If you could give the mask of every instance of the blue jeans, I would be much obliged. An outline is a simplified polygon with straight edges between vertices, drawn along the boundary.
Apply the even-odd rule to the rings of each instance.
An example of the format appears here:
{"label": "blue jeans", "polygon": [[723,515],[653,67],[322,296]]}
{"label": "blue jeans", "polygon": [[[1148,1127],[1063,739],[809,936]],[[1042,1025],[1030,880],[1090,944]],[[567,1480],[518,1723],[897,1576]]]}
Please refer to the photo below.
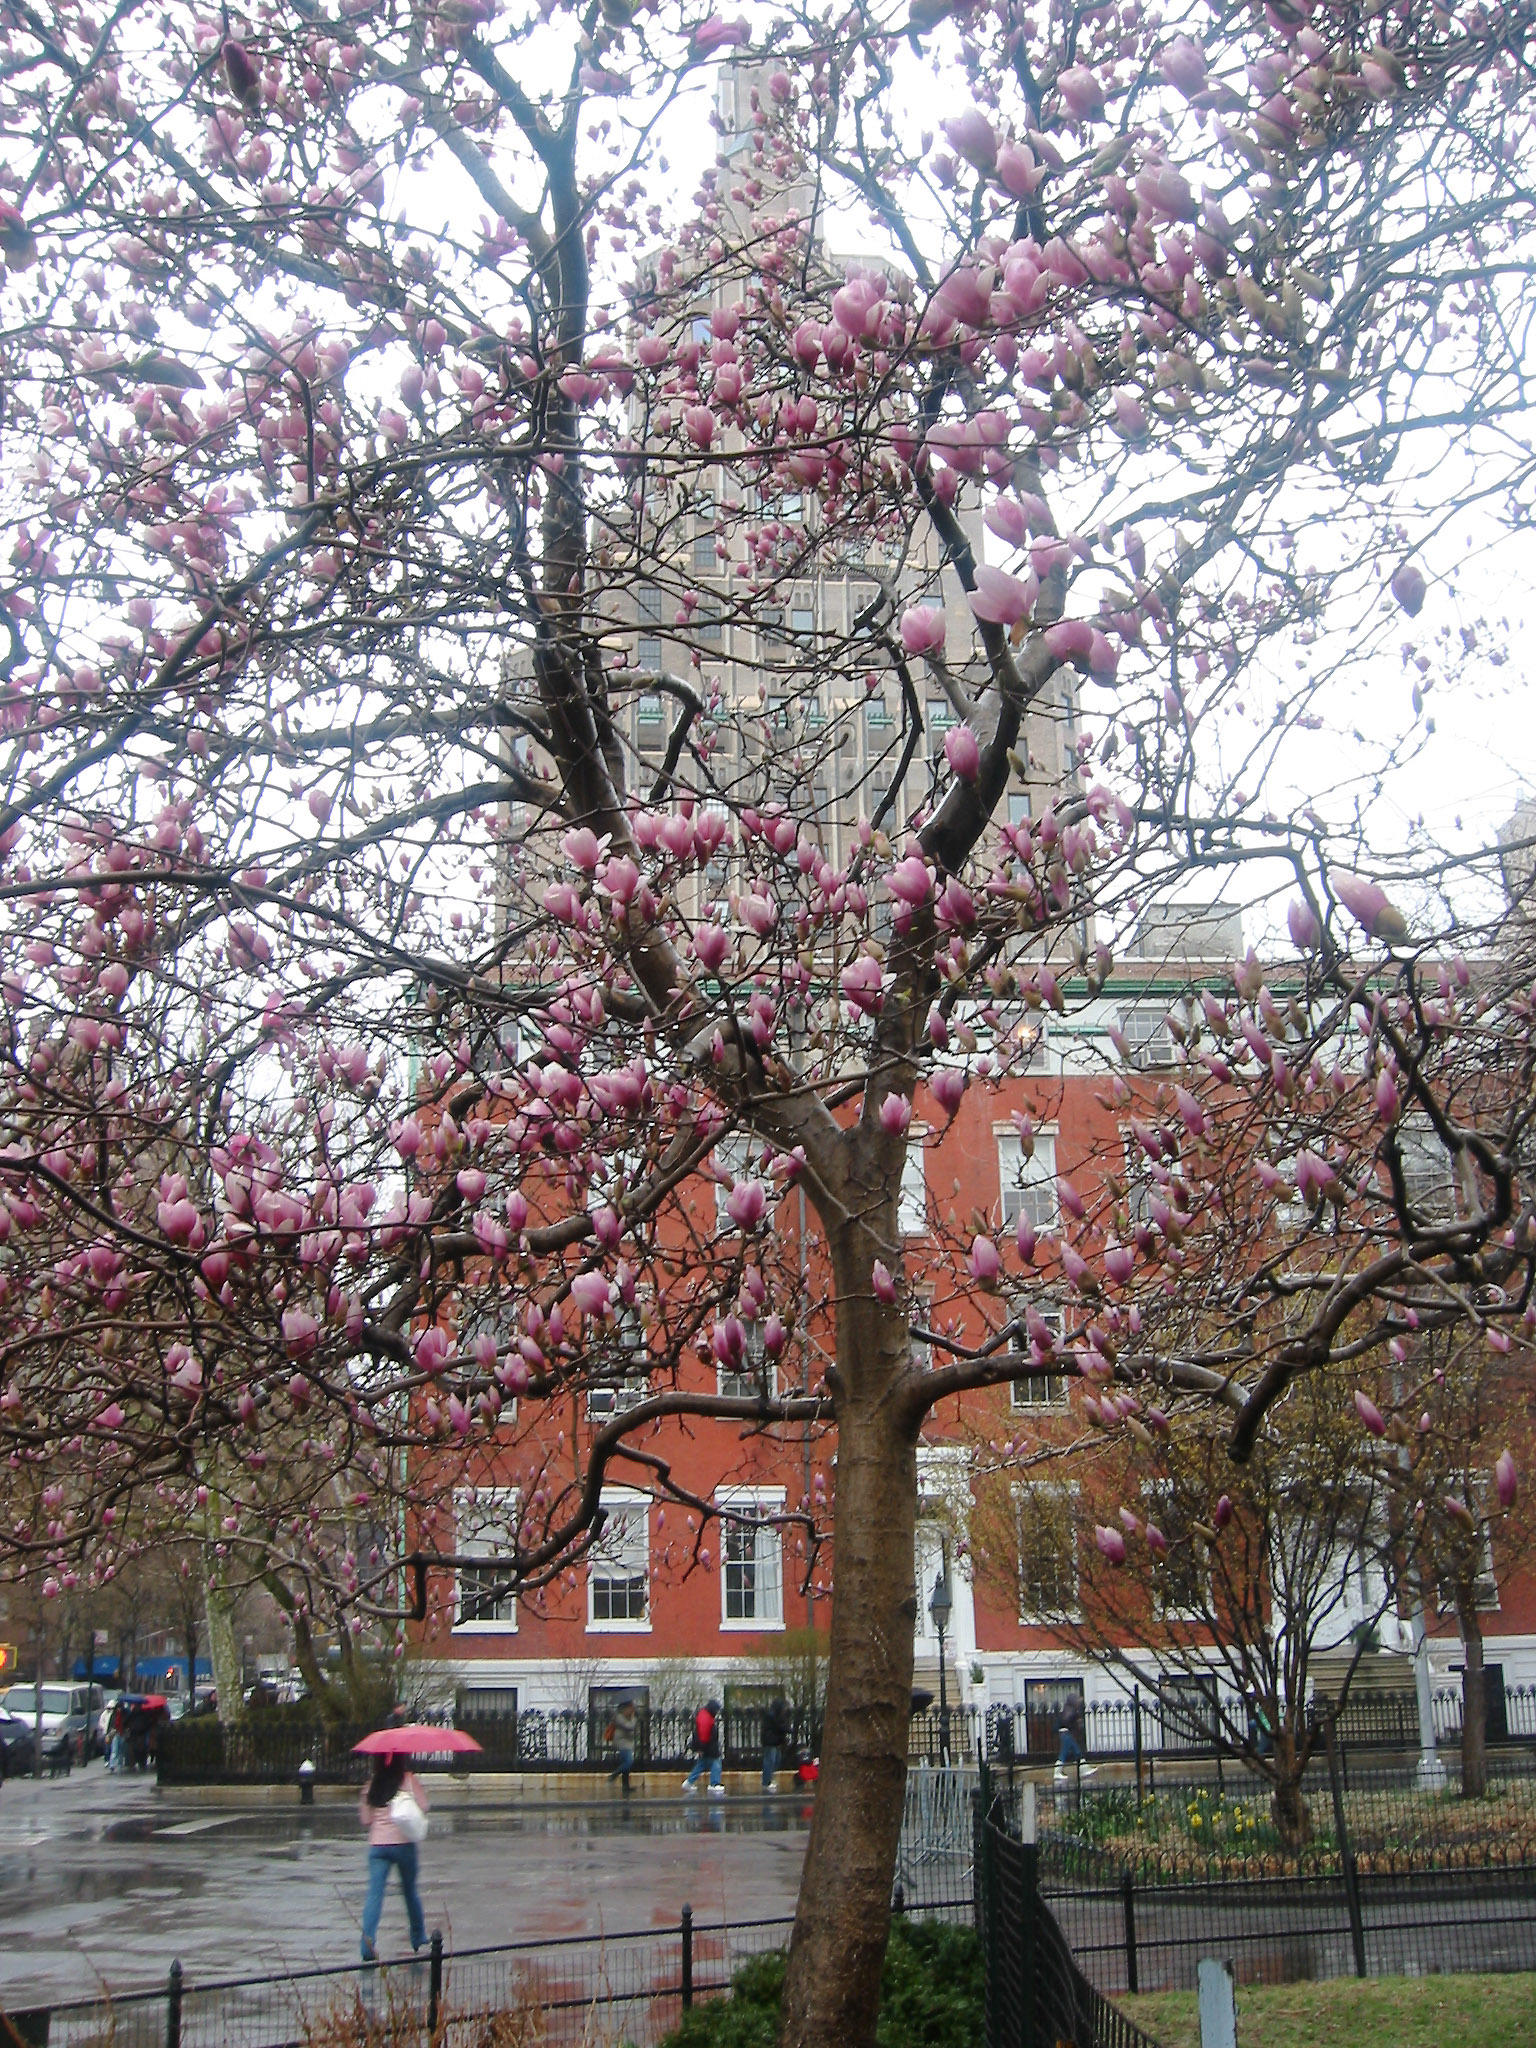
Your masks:
{"label": "blue jeans", "polygon": [[684,1789],[691,1787],[707,1770],[711,1786],[719,1786],[723,1784],[723,1770],[720,1755],[710,1757],[700,1756],[684,1780]]}
{"label": "blue jeans", "polygon": [[1059,1749],[1057,1761],[1058,1766],[1064,1766],[1070,1763],[1083,1761],[1084,1752],[1070,1729],[1064,1726],[1059,1729]]}
{"label": "blue jeans", "polygon": [[412,1949],[420,1949],[427,1941],[424,1915],[417,1887],[418,1850],[415,1843],[371,1846],[369,1853],[369,1882],[363,1917],[362,1952],[364,1961],[374,1960],[375,1940],[381,1915],[389,1872],[392,1867],[398,1870],[408,1915]]}
{"label": "blue jeans", "polygon": [[772,1789],[780,1761],[781,1751],[776,1747],[764,1746],[762,1758],[762,1785],[764,1789]]}

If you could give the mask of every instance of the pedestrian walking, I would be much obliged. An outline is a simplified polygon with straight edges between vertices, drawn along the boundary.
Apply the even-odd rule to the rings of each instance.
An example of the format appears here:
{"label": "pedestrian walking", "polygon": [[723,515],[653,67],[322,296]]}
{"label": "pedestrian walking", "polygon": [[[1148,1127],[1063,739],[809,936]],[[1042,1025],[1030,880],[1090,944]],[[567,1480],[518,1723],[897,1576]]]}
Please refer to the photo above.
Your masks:
{"label": "pedestrian walking", "polygon": [[417,1883],[419,1842],[426,1837],[428,1800],[424,1789],[401,1755],[379,1756],[370,1781],[360,1796],[359,1818],[369,1837],[369,1878],[363,1917],[361,1952],[364,1963],[377,1961],[376,1938],[390,1869],[398,1870],[408,1916],[412,1950],[419,1950],[428,1939]]}
{"label": "pedestrian walking", "polygon": [[1074,1693],[1063,1708],[1057,1731],[1059,1746],[1054,1776],[1064,1781],[1075,1764],[1079,1778],[1094,1775],[1094,1767],[1084,1765],[1085,1750],[1083,1744],[1083,1711],[1081,1701]]}
{"label": "pedestrian walking", "polygon": [[762,1787],[765,1792],[774,1792],[776,1774],[792,1739],[792,1719],[788,1705],[783,1696],[776,1694],[764,1711],[762,1727]]}
{"label": "pedestrian walking", "polygon": [[616,1762],[607,1775],[610,1782],[617,1778],[622,1780],[623,1792],[627,1795],[632,1792],[631,1778],[638,1738],[638,1713],[636,1702],[631,1698],[620,1699],[604,1732],[604,1742],[616,1751]]}
{"label": "pedestrian walking", "polygon": [[115,1774],[125,1772],[129,1764],[127,1733],[128,1711],[120,1699],[113,1708],[109,1724],[108,1769]]}
{"label": "pedestrian walking", "polygon": [[724,1797],[720,1722],[721,1704],[718,1699],[711,1698],[696,1711],[691,1737],[692,1745],[697,1754],[695,1763],[683,1781],[682,1791],[685,1796],[693,1796],[699,1777],[708,1772],[710,1796]]}

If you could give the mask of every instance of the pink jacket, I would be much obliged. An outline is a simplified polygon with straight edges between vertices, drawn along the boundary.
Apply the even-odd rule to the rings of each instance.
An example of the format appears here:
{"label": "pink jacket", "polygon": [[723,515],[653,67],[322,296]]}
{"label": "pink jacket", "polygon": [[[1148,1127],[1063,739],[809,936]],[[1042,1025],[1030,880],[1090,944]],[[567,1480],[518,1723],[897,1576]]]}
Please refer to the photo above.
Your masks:
{"label": "pink jacket", "polygon": [[[359,1800],[359,1822],[367,1831],[370,1846],[396,1846],[405,1843],[407,1838],[389,1818],[388,1807],[373,1808],[368,1801],[368,1788],[364,1787]],[[425,1812],[430,1802],[421,1783],[413,1773],[406,1771],[400,1790],[407,1791]]]}

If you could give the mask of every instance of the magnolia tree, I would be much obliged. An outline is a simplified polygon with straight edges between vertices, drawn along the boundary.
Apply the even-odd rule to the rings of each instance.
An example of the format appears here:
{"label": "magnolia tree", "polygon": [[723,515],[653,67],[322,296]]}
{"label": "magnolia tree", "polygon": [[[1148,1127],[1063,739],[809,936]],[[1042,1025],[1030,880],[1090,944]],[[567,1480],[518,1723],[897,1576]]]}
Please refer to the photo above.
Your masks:
{"label": "magnolia tree", "polygon": [[1397,1519],[1377,1444],[1360,1426],[1348,1392],[1330,1372],[1299,1378],[1273,1406],[1250,1460],[1237,1467],[1228,1456],[1227,1429],[1209,1405],[1175,1402],[1171,1416],[1145,1406],[1134,1416],[1150,1443],[1108,1417],[1093,1431],[1011,1459],[994,1480],[979,1482],[975,1537],[1020,1588],[1020,1607],[1077,1653],[1101,1663],[1126,1693],[1138,1686],[1171,1746],[1217,1742],[1270,1787],[1272,1816],[1284,1846],[1294,1853],[1310,1836],[1312,1820],[1302,1781],[1325,1736],[1326,1718],[1314,1706],[1341,1707],[1367,1645],[1397,1596]]}
{"label": "magnolia tree", "polygon": [[[550,1585],[600,1532],[604,1476],[675,1493],[664,1432],[712,1415],[759,1429],[837,1430],[836,1501],[806,1491],[807,1561],[830,1533],[834,1598],[822,1778],[783,2006],[786,2042],[870,2041],[899,1822],[911,1667],[917,1438],[935,1401],[1004,1378],[1053,1340],[1023,1316],[913,1352],[896,1201],[915,1098],[933,1127],[1010,1058],[1001,1005],[1064,1004],[1102,987],[1134,908],[1190,871],[1288,859],[1306,973],[1279,1004],[1251,959],[1191,1024],[1188,1074],[1138,1139],[1160,1184],[1143,1223],[1105,1181],[1060,1248],[973,1232],[957,1279],[1067,1282],[1095,1300],[1072,1358],[1123,1422],[1146,1376],[1227,1404],[1240,1457],[1292,1377],[1437,1314],[1499,1329],[1522,1312],[1527,1241],[1512,1101],[1447,1109],[1436,1072],[1467,1041],[1529,1084],[1529,1006],[1490,998],[1438,943],[1442,896],[1376,870],[1366,827],[1371,782],[1427,730],[1416,706],[1356,737],[1352,682],[1405,643],[1427,676],[1457,631],[1447,506],[1518,526],[1531,494],[1522,351],[1530,289],[1526,10],[780,7],[757,29],[691,5],[395,4],[88,9],[4,15],[5,485],[3,891],[6,1552],[46,1589],[109,1568],[124,1525],[192,1527],[233,1578],[277,1559],[300,1605],[391,1606],[365,1527],[385,1526],[517,1397],[520,1421],[619,1371],[642,1313],[649,1395],[573,1441],[552,1418],[504,1569],[519,1586]],[[828,1366],[812,1370],[776,1206],[803,1195],[829,1279]],[[1459,1163],[1463,1200],[1449,1223],[1416,1212],[1393,1134],[1411,1111]],[[1201,1344],[1157,1352],[1158,1307],[1196,1269],[1212,1284]],[[696,1346],[731,1364],[761,1344],[788,1393],[698,1391]],[[702,1228],[686,1188],[732,1133],[728,1237]],[[840,565],[868,595],[838,617],[806,615],[796,591]],[[729,66],[717,162],[678,176]],[[886,707],[890,745],[877,760],[851,743],[867,698]],[[1048,791],[1045,708],[1066,719],[1068,770]],[[1295,781],[1348,755],[1307,817]],[[1255,1301],[1286,1303],[1282,1335],[1256,1335]]]}

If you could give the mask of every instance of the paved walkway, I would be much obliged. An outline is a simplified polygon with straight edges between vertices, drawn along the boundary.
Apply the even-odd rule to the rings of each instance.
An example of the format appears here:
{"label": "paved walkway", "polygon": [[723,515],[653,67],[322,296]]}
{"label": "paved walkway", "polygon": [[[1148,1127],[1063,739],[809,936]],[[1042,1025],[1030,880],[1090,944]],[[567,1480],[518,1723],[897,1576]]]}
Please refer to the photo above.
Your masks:
{"label": "paved walkway", "polygon": [[[155,1984],[178,1957],[190,1977],[244,1975],[355,1958],[367,1860],[352,1795],[301,1809],[294,1792],[279,1800],[162,1792],[148,1779],[112,1777],[99,1761],[64,1780],[8,1781],[0,1793],[0,2002],[15,2006]],[[428,1921],[454,1947],[675,1924],[685,1900],[702,1926],[792,1914],[807,1840],[809,1805],[800,1795],[733,1795],[723,1800],[611,1796],[540,1804],[451,1803],[457,1789],[449,1785],[422,1851],[422,1893]],[[386,1956],[406,1946],[404,1909],[395,1889],[387,1900],[380,1944]]]}

